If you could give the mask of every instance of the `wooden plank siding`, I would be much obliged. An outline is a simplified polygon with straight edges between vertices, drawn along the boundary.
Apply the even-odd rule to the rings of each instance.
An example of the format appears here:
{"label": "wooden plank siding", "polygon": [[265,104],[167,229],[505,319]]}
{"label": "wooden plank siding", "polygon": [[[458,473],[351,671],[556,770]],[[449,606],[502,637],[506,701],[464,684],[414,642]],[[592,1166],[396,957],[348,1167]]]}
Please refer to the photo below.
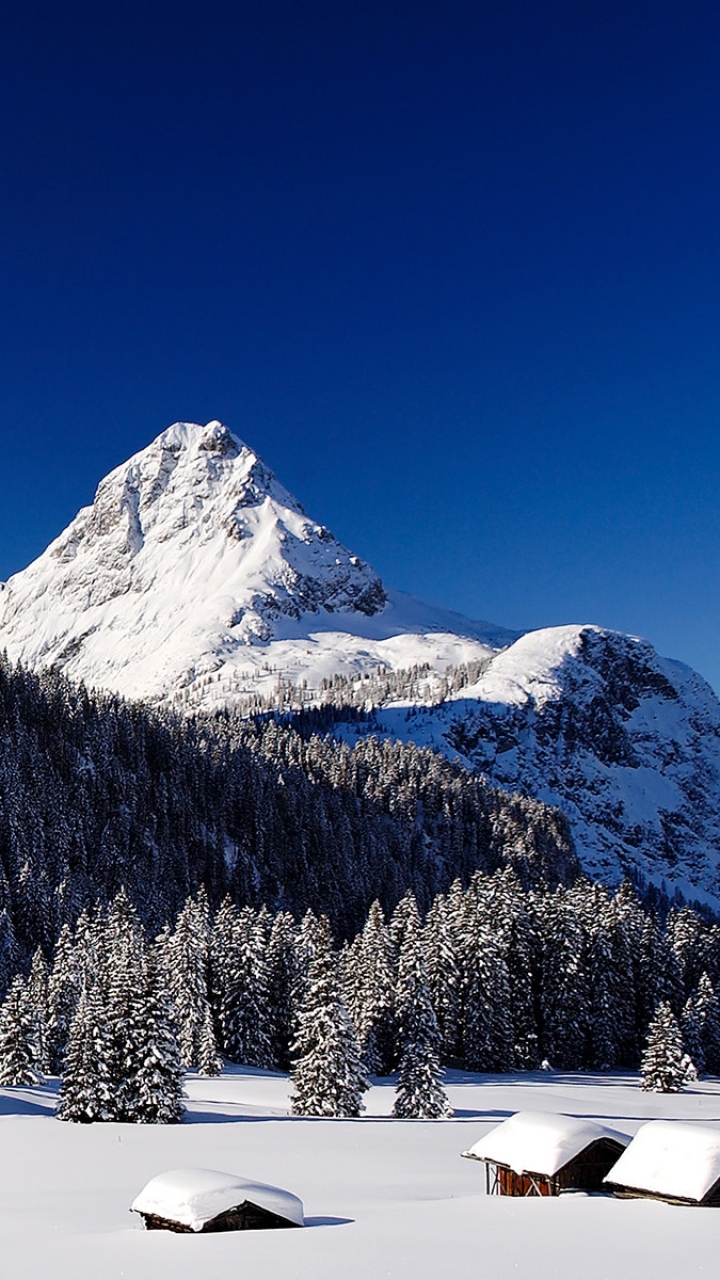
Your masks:
{"label": "wooden plank siding", "polygon": [[550,1176],[530,1172],[518,1173],[505,1166],[488,1161],[486,1165],[486,1189],[489,1194],[506,1195],[519,1197],[534,1196],[555,1196],[564,1191],[575,1190],[591,1191],[608,1189],[603,1186],[603,1180],[623,1152],[622,1145],[609,1139],[603,1138],[589,1145],[555,1174]]}

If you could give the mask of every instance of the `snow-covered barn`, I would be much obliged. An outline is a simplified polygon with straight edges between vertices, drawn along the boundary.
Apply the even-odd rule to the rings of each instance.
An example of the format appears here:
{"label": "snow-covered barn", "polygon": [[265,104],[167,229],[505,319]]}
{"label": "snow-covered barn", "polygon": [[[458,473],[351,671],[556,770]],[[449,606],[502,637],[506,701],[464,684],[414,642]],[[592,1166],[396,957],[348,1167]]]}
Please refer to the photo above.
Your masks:
{"label": "snow-covered barn", "polygon": [[684,1122],[653,1120],[642,1125],[623,1154],[606,1176],[605,1183],[619,1196],[656,1198],[675,1203],[698,1205],[720,1205],[720,1127]]}
{"label": "snow-covered barn", "polygon": [[219,1171],[191,1168],[170,1171],[155,1177],[147,1184],[133,1202],[131,1210],[141,1215],[148,1230],[163,1229],[184,1233],[296,1227],[304,1226],[303,1207],[301,1200],[291,1193],[278,1188]]}
{"label": "snow-covered barn", "polygon": [[607,1174],[630,1141],[629,1136],[589,1120],[558,1114],[525,1111],[517,1113],[494,1128],[462,1155],[468,1158],[484,1162],[486,1167],[486,1189],[488,1194],[519,1196],[554,1196],[563,1191],[600,1189]]}

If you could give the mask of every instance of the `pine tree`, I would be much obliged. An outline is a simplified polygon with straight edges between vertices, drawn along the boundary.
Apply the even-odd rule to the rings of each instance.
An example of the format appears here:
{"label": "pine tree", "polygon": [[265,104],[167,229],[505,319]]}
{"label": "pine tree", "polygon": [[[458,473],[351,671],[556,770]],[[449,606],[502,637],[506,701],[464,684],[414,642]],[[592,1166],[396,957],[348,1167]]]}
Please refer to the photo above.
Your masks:
{"label": "pine tree", "polygon": [[639,970],[636,994],[637,1025],[642,1028],[647,1028],[662,998],[661,984],[662,980],[661,966],[662,962],[660,933],[654,916],[647,915],[643,921],[639,947]]}
{"label": "pine tree", "polygon": [[221,1018],[225,1036],[224,1050],[232,1061],[263,1068],[273,1067],[271,1043],[272,1031],[268,989],[267,954],[263,923],[249,906],[239,912],[227,961],[224,999]]}
{"label": "pine tree", "polygon": [[541,1052],[553,1065],[574,1069],[584,1065],[589,1014],[587,975],[585,964],[585,935],[575,902],[561,887],[542,901],[539,916],[541,935]]}
{"label": "pine tree", "polygon": [[110,1080],[115,1089],[116,1116],[120,1119],[131,1112],[134,1104],[132,1098],[128,1098],[128,1073],[134,1060],[134,1054],[138,1047],[134,1042],[138,1013],[138,989],[142,990],[147,961],[145,941],[140,920],[125,891],[121,888],[112,903],[105,922],[99,920],[95,950],[99,978],[102,985],[101,996],[112,1044]]}
{"label": "pine tree", "polygon": [[427,976],[418,934],[407,930],[400,954],[397,999],[401,1051],[398,1082],[393,1114],[399,1118],[420,1118],[433,1119],[451,1116],[452,1109],[441,1083],[442,1074],[439,1054],[441,1037],[429,994]]}
{"label": "pine tree", "polygon": [[39,1051],[35,1013],[29,998],[26,981],[19,974],[13,981],[0,1011],[0,1085],[7,1086],[32,1085],[42,1082],[42,1075],[38,1067]]}
{"label": "pine tree", "polygon": [[686,1002],[682,1012],[679,1024],[686,1056],[699,1076],[705,1071],[705,1057],[702,1042],[702,1024],[694,998],[690,996]]}
{"label": "pine tree", "polygon": [[646,1048],[643,1054],[641,1066],[643,1090],[667,1093],[680,1092],[685,1081],[685,1068],[683,1062],[684,1051],[680,1029],[669,1002],[663,1002],[659,1005],[648,1031]]}
{"label": "pine tree", "polygon": [[56,1112],[58,1119],[84,1123],[117,1120],[117,1090],[113,1072],[114,1046],[112,1034],[103,1005],[98,985],[86,984],[82,989],[70,1030]]}
{"label": "pine tree", "polygon": [[267,978],[271,1059],[277,1068],[284,1071],[290,1068],[290,1044],[294,1034],[295,1000],[298,984],[298,969],[297,932],[294,919],[289,912],[277,912],[272,925],[267,951]]}
{"label": "pine tree", "polygon": [[597,1071],[607,1071],[617,1062],[616,1020],[612,986],[613,977],[611,937],[606,925],[606,913],[599,910],[589,938],[587,965],[589,996],[588,1023],[588,1045],[585,1057],[590,1068]]}
{"label": "pine tree", "polygon": [[701,976],[695,991],[688,1001],[683,1014],[682,1031],[686,1047],[699,1073],[707,1071],[713,1074],[720,1072],[720,1005],[708,975],[705,971]]}
{"label": "pine tree", "polygon": [[[639,1060],[639,1044],[637,1008],[638,1004],[640,951],[644,916],[630,885],[626,881],[611,902],[607,917],[611,961],[610,998],[613,1014],[616,1063],[632,1067]],[[647,1026],[648,1018],[640,1025]]]}
{"label": "pine tree", "polygon": [[[0,998],[6,994],[13,976],[17,972],[18,964],[18,947],[13,923],[8,907],[4,904],[0,909]],[[0,866],[0,885],[7,894],[7,881],[4,872]]]}
{"label": "pine tree", "polygon": [[354,1002],[351,1008],[361,1047],[364,1068],[369,1074],[384,1075],[392,1071],[395,1061],[395,1020],[394,1016],[395,990],[390,938],[380,905],[376,900],[371,906],[365,926],[357,941],[357,953],[354,959]]}
{"label": "pine tree", "polygon": [[37,1070],[43,1077],[50,1072],[48,1045],[48,1001],[49,973],[47,961],[41,949],[37,948],[33,956],[30,975],[28,981],[28,996],[33,1013],[34,1023],[34,1038]]}
{"label": "pine tree", "polygon": [[531,895],[524,892],[514,870],[510,868],[496,875],[499,889],[497,911],[502,922],[503,951],[510,988],[511,1006],[511,1021],[514,1033],[513,1066],[520,1070],[533,1070],[539,1065],[537,1020],[535,1011],[534,970],[536,966],[537,932]]}
{"label": "pine tree", "polygon": [[464,1067],[476,1071],[510,1071],[514,1064],[514,1030],[512,1022],[512,1002],[508,970],[501,948],[489,924],[484,920],[472,895],[467,895],[465,932],[462,945],[463,999],[462,1046]]}
{"label": "pine tree", "polygon": [[183,1070],[176,1029],[174,1004],[164,990],[164,983],[153,960],[149,959],[138,979],[138,986],[129,1010],[124,1079],[121,1086],[122,1119],[137,1123],[175,1123],[181,1119],[183,1112]]}
{"label": "pine tree", "polygon": [[223,1022],[229,961],[238,917],[238,910],[229,895],[224,898],[215,916],[210,934],[210,1000],[218,1044],[222,1048],[226,1041],[226,1030]]}
{"label": "pine tree", "polygon": [[218,1075],[223,1067],[215,1041],[209,995],[209,910],[206,895],[201,890],[196,899],[189,898],[178,916],[173,933],[164,932],[158,940],[158,951],[167,986],[175,1006],[182,1063],[187,1067],[198,1066],[205,1074]]}
{"label": "pine tree", "polygon": [[425,959],[428,979],[428,989],[441,1036],[441,1056],[446,1060],[455,1055],[458,1047],[458,1032],[460,1013],[460,973],[453,935],[446,916],[447,902],[443,895],[439,895],[428,912],[423,939]]}
{"label": "pine tree", "polygon": [[362,1095],[368,1085],[362,1069],[360,1050],[352,1022],[340,994],[337,967],[328,922],[322,919],[315,937],[315,953],[309,965],[303,1000],[297,1012],[297,1033],[291,1047],[292,1061],[291,1080],[294,1091],[291,1100],[291,1112],[296,1115],[346,1117],[357,1117],[363,1108]]}

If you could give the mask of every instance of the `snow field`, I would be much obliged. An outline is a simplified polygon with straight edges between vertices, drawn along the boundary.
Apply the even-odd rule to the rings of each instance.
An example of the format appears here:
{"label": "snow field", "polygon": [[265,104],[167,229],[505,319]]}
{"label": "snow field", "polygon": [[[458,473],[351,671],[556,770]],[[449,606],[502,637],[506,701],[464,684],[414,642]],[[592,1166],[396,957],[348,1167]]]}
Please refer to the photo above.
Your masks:
{"label": "snow field", "polygon": [[[703,1082],[679,1095],[643,1094],[635,1076],[543,1073],[496,1077],[449,1072],[446,1084],[457,1118],[447,1121],[390,1121],[394,1082],[379,1082],[367,1095],[367,1116],[360,1120],[314,1120],[288,1117],[288,1080],[276,1074],[237,1068],[214,1080],[188,1077],[188,1118],[179,1126],[61,1124],[53,1118],[54,1087],[0,1090],[0,1246],[5,1280],[112,1280],[116,1278],[198,1280],[210,1272],[272,1280],[279,1275],[306,1280],[430,1279],[473,1274],[491,1279],[632,1280],[714,1276],[720,1242],[720,1212],[598,1196],[517,1200],[484,1196],[484,1169],[459,1155],[504,1118],[520,1109],[563,1112],[633,1133],[650,1117],[720,1125],[720,1081]],[[151,1177],[178,1167],[216,1168],[289,1189],[305,1202],[306,1230],[188,1236],[145,1231],[128,1206]]]}

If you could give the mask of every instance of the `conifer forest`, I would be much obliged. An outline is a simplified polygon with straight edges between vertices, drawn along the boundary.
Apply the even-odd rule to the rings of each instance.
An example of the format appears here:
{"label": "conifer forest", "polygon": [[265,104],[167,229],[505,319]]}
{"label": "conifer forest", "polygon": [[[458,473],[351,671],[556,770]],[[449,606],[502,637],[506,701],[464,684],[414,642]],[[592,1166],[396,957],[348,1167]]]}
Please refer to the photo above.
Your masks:
{"label": "conifer forest", "polygon": [[720,926],[689,906],[648,900],[627,881],[614,891],[580,877],[566,822],[557,809],[499,791],[428,750],[366,738],[352,748],[268,719],[247,722],[229,714],[185,720],[71,686],[57,674],[33,675],[2,660],[0,664],[0,916],[1,939],[0,1084],[31,1083],[52,1072],[62,1077],[57,1114],[66,1119],[168,1122],[180,1119],[183,1070],[218,1073],[223,1059],[291,1071],[298,1114],[358,1115],[368,1076],[399,1072],[395,1115],[447,1115],[441,1080],[443,1063],[486,1073],[538,1068],[638,1068],[657,1010],[677,1024],[678,1054],[687,1053],[698,1071],[720,1071]]}

